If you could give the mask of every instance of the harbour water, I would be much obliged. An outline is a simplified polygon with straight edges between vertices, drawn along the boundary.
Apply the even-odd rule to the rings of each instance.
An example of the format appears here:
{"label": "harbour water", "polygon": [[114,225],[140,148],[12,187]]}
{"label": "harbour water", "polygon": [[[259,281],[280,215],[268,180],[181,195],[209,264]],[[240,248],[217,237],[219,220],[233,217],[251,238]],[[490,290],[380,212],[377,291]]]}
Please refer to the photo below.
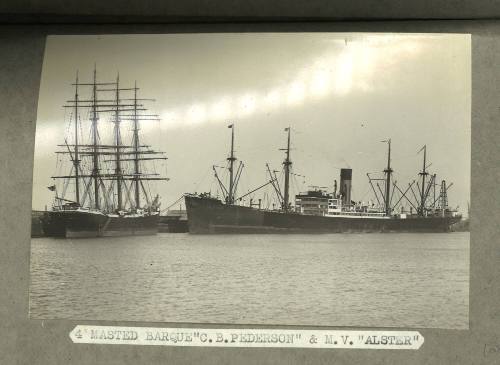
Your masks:
{"label": "harbour water", "polygon": [[469,232],[437,234],[381,234],[275,235],[196,235],[163,233],[155,236],[90,239],[74,239],[33,238],[31,253],[30,317],[41,319],[57,319],[217,323],[389,327],[419,327],[467,329],[469,306]]}

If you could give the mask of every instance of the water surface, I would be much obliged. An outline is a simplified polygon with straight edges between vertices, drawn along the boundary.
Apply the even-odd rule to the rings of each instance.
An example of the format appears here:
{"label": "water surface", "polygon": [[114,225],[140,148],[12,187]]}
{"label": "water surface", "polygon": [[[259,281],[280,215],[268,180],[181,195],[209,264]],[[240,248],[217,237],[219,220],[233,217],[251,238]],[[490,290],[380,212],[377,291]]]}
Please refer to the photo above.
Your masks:
{"label": "water surface", "polygon": [[49,238],[32,238],[31,259],[30,313],[31,318],[50,319],[86,319],[210,323],[404,327],[468,328],[469,262],[469,233],[423,234],[394,234],[260,235],[229,235],[197,236],[165,233],[157,236],[66,240]]}

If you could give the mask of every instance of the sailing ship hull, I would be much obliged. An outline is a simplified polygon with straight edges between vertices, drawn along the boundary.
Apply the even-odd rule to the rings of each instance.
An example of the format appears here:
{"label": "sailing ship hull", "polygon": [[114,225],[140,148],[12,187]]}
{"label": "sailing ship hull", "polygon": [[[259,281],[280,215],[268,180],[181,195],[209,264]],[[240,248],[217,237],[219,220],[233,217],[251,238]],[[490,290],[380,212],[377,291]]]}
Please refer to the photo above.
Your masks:
{"label": "sailing ship hull", "polygon": [[220,200],[206,197],[186,196],[185,198],[188,220],[189,232],[195,234],[228,233],[334,233],[357,232],[446,232],[450,230],[450,226],[459,221],[460,217],[445,216],[396,218],[366,217],[332,217],[308,215],[261,210],[249,207],[223,204]]}
{"label": "sailing ship hull", "polygon": [[130,216],[122,216],[108,215],[97,212],[73,211],[52,211],[46,212],[42,220],[43,230],[46,236],[72,238],[97,237],[132,236],[147,235],[153,235],[158,233],[158,215]]}

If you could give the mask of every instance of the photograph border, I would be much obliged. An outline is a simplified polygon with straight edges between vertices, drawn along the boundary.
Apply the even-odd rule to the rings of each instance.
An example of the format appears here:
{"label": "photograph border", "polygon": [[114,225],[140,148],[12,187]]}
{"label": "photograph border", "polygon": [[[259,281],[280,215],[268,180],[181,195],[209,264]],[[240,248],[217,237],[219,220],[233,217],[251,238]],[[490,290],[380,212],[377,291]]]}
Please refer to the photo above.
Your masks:
{"label": "photograph border", "polygon": [[[500,353],[487,350],[500,348],[498,337],[499,315],[494,304],[499,302],[500,296],[495,284],[499,278],[497,265],[498,257],[495,246],[500,228],[496,223],[500,214],[494,214],[498,186],[500,147],[496,142],[500,136],[498,100],[500,100],[500,73],[495,73],[500,57],[500,24],[493,21],[414,21],[402,22],[230,24],[113,25],[80,25],[14,26],[4,27],[0,45],[0,51],[8,56],[0,59],[0,84],[12,85],[13,89],[0,88],[0,104],[4,112],[0,120],[6,132],[1,135],[0,151],[5,160],[9,178],[0,180],[0,187],[5,203],[0,209],[3,219],[0,229],[4,243],[0,247],[2,283],[2,292],[8,294],[0,298],[3,334],[0,344],[0,353],[7,354],[7,363],[105,363],[109,364],[136,363],[200,363],[327,362],[372,362],[417,364],[422,362],[443,363],[491,363]],[[71,344],[68,334],[78,324],[179,327],[179,324],[162,323],[58,320],[28,320],[28,306],[31,199],[36,110],[46,34],[85,34],[253,32],[319,32],[472,33],[471,204],[470,279],[469,302],[469,330],[416,329],[425,337],[425,343],[419,351],[397,351],[289,349],[228,349],[84,345]],[[240,325],[218,325],[182,324],[182,327],[244,328]],[[251,326],[255,328],[297,328],[297,326]],[[15,208],[24,214],[6,214]]]}

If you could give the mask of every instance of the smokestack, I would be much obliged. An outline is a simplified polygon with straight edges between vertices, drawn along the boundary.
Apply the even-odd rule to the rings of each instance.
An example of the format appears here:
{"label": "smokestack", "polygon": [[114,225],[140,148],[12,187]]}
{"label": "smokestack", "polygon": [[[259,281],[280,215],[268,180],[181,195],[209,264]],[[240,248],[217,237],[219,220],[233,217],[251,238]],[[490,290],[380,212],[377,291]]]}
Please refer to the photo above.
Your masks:
{"label": "smokestack", "polygon": [[334,180],[334,189],[333,198],[336,198],[337,196],[337,180]]}
{"label": "smokestack", "polygon": [[351,195],[352,173],[352,169],[347,169],[343,168],[341,169],[340,180],[340,187],[339,191],[342,196],[342,201],[343,205],[350,205],[351,203]]}

